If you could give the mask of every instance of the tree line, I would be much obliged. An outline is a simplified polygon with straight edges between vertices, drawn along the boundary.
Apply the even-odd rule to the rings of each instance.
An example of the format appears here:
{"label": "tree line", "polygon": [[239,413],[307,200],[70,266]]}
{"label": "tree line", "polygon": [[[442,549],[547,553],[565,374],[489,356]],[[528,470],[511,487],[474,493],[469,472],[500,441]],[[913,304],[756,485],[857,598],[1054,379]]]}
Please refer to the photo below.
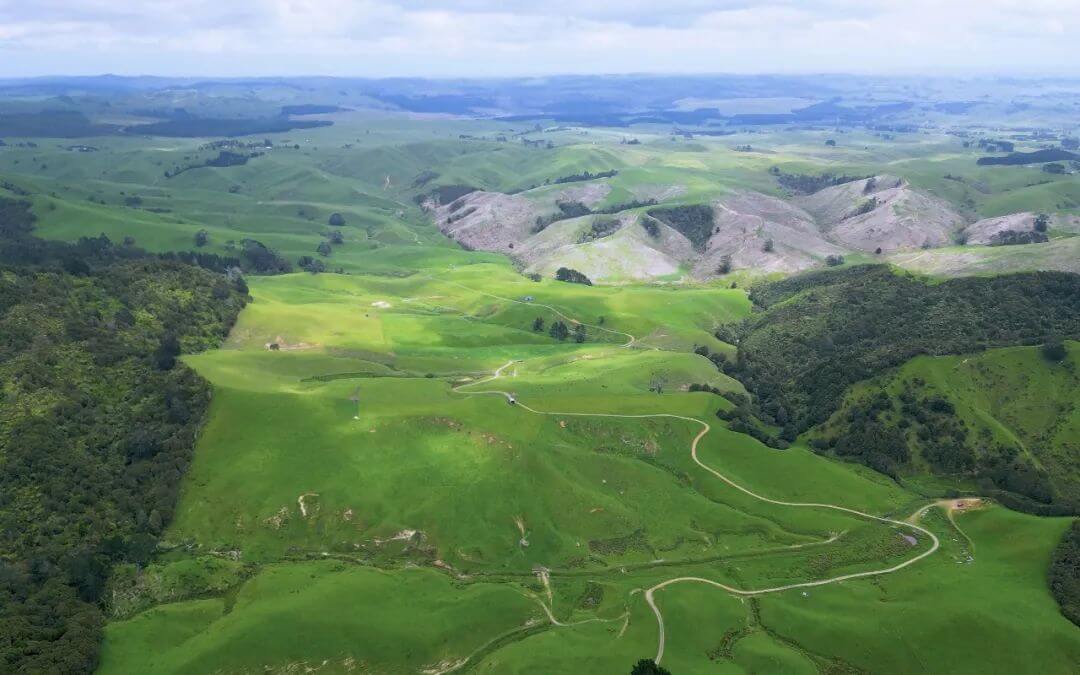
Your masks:
{"label": "tree line", "polygon": [[179,355],[216,346],[227,334],[247,298],[243,281],[174,259],[165,260],[130,246],[115,245],[104,237],[86,238],[75,244],[43,241],[29,234],[34,222],[28,203],[0,198],[0,374],[5,422],[0,428],[0,636],[0,672],[89,673],[95,669],[103,624],[101,597],[111,566],[118,563],[146,564],[172,517],[180,481],[188,465],[210,398],[209,384],[178,360]]}
{"label": "tree line", "polygon": [[[780,428],[779,437],[787,442],[836,413],[849,387],[922,354],[938,355],[976,352],[993,347],[1040,344],[1062,338],[1080,338],[1080,275],[1054,272],[1037,272],[986,278],[963,278],[932,285],[882,266],[857,266],[806,274],[786,280],[754,286],[750,295],[759,311],[739,325],[718,330],[717,338],[738,345],[737,358],[722,365],[725,372],[739,379],[754,396],[760,420]],[[931,401],[924,405],[920,400],[888,403],[899,412],[927,427],[937,446],[926,449],[938,471],[981,469],[995,484],[1038,500],[1046,496],[1036,477],[1028,476],[1028,468],[1003,451],[1001,461],[976,468],[962,448],[970,444],[955,436],[945,408]],[[836,437],[828,449],[895,475],[909,463],[906,442],[879,419],[887,401],[871,401],[851,413],[850,433]],[[928,414],[916,410],[930,406]],[[951,437],[955,447],[947,447]]]}

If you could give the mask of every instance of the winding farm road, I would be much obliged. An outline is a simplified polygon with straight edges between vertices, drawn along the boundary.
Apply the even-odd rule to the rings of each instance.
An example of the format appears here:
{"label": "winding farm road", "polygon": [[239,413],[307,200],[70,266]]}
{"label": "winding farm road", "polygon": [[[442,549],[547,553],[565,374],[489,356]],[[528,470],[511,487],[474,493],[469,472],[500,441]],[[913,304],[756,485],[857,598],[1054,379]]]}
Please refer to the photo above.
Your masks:
{"label": "winding farm road", "polygon": [[[698,443],[711,431],[711,425],[697,418],[669,413],[637,414],[558,412],[537,410],[523,403],[508,392],[495,389],[465,392],[461,389],[491,382],[500,378],[504,370],[519,361],[511,360],[494,371],[491,377],[471,383],[460,385],[452,389],[455,393],[474,395],[500,395],[523,410],[537,415],[639,419],[646,418],[666,418],[682,420],[700,425],[702,429],[693,439],[690,449],[691,457],[697,465],[730,486],[758,500],[775,505],[796,508],[813,508],[839,511],[861,518],[917,531],[927,536],[932,543],[930,548],[916,556],[888,568],[845,574],[825,579],[757,589],[741,589],[713,580],[697,577],[675,577],[659,583],[645,591],[645,600],[656,616],[658,627],[658,650],[654,661],[659,665],[664,655],[666,636],[663,616],[656,602],[655,592],[672,585],[682,583],[703,583],[743,597],[762,595],[796,589],[823,586],[847,580],[891,574],[912,565],[936,552],[941,544],[935,533],[912,522],[904,521],[878,516],[835,504],[806,502],[791,502],[765,497],[739,484],[703,462],[698,455]],[[937,504],[932,503],[917,511],[909,520],[914,521]],[[560,625],[549,610],[545,607],[546,612],[554,624]],[[627,347],[635,342],[631,335]]]}
{"label": "winding farm road", "polygon": [[[898,564],[886,568],[846,574],[819,580],[755,589],[740,589],[714,580],[697,577],[677,577],[665,580],[645,590],[645,599],[657,619],[658,629],[658,650],[653,662],[660,664],[665,650],[666,634],[663,616],[656,602],[655,593],[669,586],[682,583],[699,583],[709,585],[742,597],[756,596],[802,588],[818,587],[853,579],[872,577],[895,573],[935,553],[940,548],[940,541],[934,533],[915,522],[927,511],[937,505],[933,502],[923,507],[905,521],[878,516],[835,504],[807,502],[791,502],[769,498],[744,487],[702,461],[698,455],[698,444],[711,430],[711,426],[705,421],[692,417],[668,413],[638,414],[566,412],[541,411],[524,404],[509,392],[496,389],[466,392],[461,389],[488,383],[499,379],[505,369],[521,361],[511,360],[495,370],[489,378],[452,387],[452,392],[470,395],[500,395],[523,410],[538,415],[568,417],[594,417],[631,419],[658,418],[678,419],[700,425],[702,430],[692,440],[690,450],[691,457],[698,466],[735,489],[753,498],[769,504],[794,508],[812,508],[838,511],[862,518],[916,531],[928,537],[933,544],[927,550]],[[456,282],[430,277],[435,280],[457,286],[466,290],[506,302],[542,307],[573,323],[581,323],[552,306],[509,298],[478,290]],[[601,331],[626,337],[628,341],[621,347],[628,348],[641,343],[631,334],[602,327],[581,324]],[[554,625],[562,625],[548,608],[544,605],[545,612]]]}

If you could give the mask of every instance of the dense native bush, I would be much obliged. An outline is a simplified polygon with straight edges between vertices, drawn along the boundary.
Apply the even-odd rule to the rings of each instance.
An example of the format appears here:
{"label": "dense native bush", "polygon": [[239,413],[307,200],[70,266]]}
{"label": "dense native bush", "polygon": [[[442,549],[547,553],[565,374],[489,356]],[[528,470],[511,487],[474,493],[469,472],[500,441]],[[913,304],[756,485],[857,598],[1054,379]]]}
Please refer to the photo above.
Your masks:
{"label": "dense native bush", "polygon": [[779,184],[788,191],[798,194],[810,194],[832,186],[843,184],[866,178],[865,176],[857,176],[837,175],[830,173],[824,173],[819,175],[799,174],[786,173],[775,166],[771,171],[776,178]]}
{"label": "dense native bush", "polygon": [[556,178],[551,181],[554,184],[562,184],[566,183],[588,181],[598,179],[614,177],[618,174],[618,170],[611,170],[601,171],[594,173],[587,171],[581,173],[564,176]]}
{"label": "dense native bush", "polygon": [[619,230],[623,224],[619,219],[601,217],[593,220],[588,230],[583,233],[579,238],[578,243],[584,243],[600,239],[609,236]]}
{"label": "dense native bush", "polygon": [[1048,235],[1042,232],[1036,231],[1023,231],[1005,230],[994,235],[990,243],[991,246],[1018,245],[1037,243],[1044,243],[1049,241]]}
{"label": "dense native bush", "polygon": [[[1049,339],[1080,337],[1080,275],[1052,272],[1025,273],[997,277],[956,279],[931,285],[880,266],[862,266],[818,272],[755,287],[750,296],[760,310],[735,330],[718,338],[739,344],[737,359],[726,368],[754,394],[764,419],[784,427],[786,436],[793,437],[828,419],[837,410],[849,385],[865,380],[921,354],[961,354],[999,346],[1039,344]],[[949,473],[969,473],[989,479],[994,486],[1044,504],[1048,501],[1045,477],[1004,449],[976,459],[967,440],[943,402],[918,399],[893,403],[901,413],[924,430],[915,429],[925,458],[936,470]],[[884,403],[872,401],[851,408],[845,426],[823,447],[894,475],[908,463],[907,445],[893,434],[894,425],[881,420]],[[786,422],[775,419],[782,409]]]}
{"label": "dense native bush", "polygon": [[712,207],[705,204],[693,204],[690,205],[656,208],[648,211],[648,215],[664,223],[684,235],[699,252],[703,252],[708,241],[714,231],[714,216]]}
{"label": "dense native bush", "polygon": [[87,673],[95,668],[103,621],[99,603],[106,578],[113,563],[146,563],[172,516],[180,480],[188,464],[210,397],[209,385],[175,358],[178,354],[213,347],[227,334],[246,298],[246,287],[199,267],[150,256],[132,247],[115,247],[105,237],[89,238],[72,245],[37,240],[26,233],[32,220],[26,208],[0,198],[0,375],[5,422],[0,427],[0,636],[0,672]]}
{"label": "dense native bush", "polygon": [[285,132],[294,129],[308,129],[333,125],[332,121],[318,120],[296,120],[285,117],[255,118],[245,119],[235,118],[202,118],[191,116],[178,116],[170,119],[152,123],[127,126],[123,131],[129,134],[151,136],[182,137],[213,137],[217,136],[232,137],[248,135]]}
{"label": "dense native bush", "polygon": [[[594,209],[578,201],[557,201],[556,205],[559,210],[554,213],[537,217],[533,229],[534,234],[542,231],[553,223],[560,221],[592,214],[599,215],[609,215],[619,213],[626,210],[656,205],[657,201],[653,199],[647,200],[637,200]],[[660,233],[653,222],[653,230],[648,230],[655,238]],[[451,223],[455,220],[452,216]]]}
{"label": "dense native bush", "polygon": [[1060,606],[1063,615],[1075,624],[1080,625],[1080,520],[1075,520],[1053,553],[1049,573],[1049,583],[1052,594]]}
{"label": "dense native bush", "polygon": [[291,272],[292,268],[290,263],[274,251],[257,240],[251,239],[244,239],[241,243],[240,263],[243,270],[261,274],[278,274]]}
{"label": "dense native bush", "polygon": [[571,283],[575,283],[592,286],[591,280],[585,275],[579,271],[564,267],[560,267],[556,272],[555,279],[561,281]]}
{"label": "dense native bush", "polygon": [[1027,152],[1014,152],[1002,157],[982,157],[977,160],[977,165],[1021,165],[1063,161],[1080,159],[1080,155],[1058,148],[1050,148]]}
{"label": "dense native bush", "polygon": [[886,266],[859,266],[842,270],[817,272],[753,288],[750,299],[762,310],[740,327],[737,373],[763,400],[782,402],[801,431],[825,420],[835,409],[847,387],[920,354],[957,354],[998,346],[1039,343],[1049,336],[1080,337],[1080,275],[1052,272],[1038,272],[986,278],[963,278],[932,285],[891,272]]}

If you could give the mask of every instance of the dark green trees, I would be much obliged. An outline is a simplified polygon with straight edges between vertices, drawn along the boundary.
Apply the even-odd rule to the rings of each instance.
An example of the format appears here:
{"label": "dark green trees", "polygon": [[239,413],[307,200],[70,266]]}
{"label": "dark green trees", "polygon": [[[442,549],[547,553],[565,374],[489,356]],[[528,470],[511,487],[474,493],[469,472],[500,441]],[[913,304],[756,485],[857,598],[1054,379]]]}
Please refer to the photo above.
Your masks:
{"label": "dark green trees", "polygon": [[592,286],[592,282],[582,273],[572,269],[564,267],[560,267],[556,272],[555,279],[563,282],[583,284]]}
{"label": "dark green trees", "polygon": [[1052,340],[1043,344],[1040,349],[1040,352],[1045,359],[1052,362],[1059,362],[1064,360],[1067,356],[1067,352],[1063,341],[1059,340]]}
{"label": "dark green trees", "polygon": [[1053,553],[1049,573],[1049,583],[1052,594],[1058,603],[1063,615],[1075,624],[1080,625],[1080,520],[1075,520]]}
{"label": "dark green trees", "polygon": [[322,260],[305,255],[298,258],[297,265],[302,269],[313,274],[321,273],[325,271],[326,267]]}
{"label": "dark green trees", "polygon": [[634,666],[631,671],[631,675],[671,675],[670,671],[658,665],[651,659],[640,659]]}

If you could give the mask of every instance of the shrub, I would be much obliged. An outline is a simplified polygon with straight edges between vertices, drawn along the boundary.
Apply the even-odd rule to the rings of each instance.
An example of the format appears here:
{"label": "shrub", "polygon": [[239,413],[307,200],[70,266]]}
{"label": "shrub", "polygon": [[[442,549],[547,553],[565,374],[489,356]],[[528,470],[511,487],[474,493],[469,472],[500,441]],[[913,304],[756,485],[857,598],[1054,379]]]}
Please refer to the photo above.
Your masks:
{"label": "shrub", "polygon": [[1040,347],[1040,352],[1045,359],[1052,362],[1062,362],[1067,356],[1067,351],[1063,341],[1057,340],[1053,340],[1045,343]]}
{"label": "shrub", "polygon": [[717,268],[717,274],[726,275],[732,271],[732,255],[726,254],[721,257],[720,263]]}

